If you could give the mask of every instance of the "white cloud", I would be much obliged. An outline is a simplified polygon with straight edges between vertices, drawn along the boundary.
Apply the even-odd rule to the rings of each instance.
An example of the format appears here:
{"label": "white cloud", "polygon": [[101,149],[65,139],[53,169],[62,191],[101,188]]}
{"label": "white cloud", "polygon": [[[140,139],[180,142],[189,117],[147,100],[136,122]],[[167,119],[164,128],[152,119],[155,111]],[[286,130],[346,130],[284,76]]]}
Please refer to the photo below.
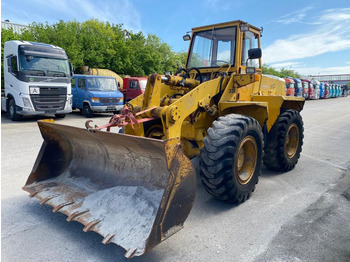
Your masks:
{"label": "white cloud", "polygon": [[303,21],[302,20],[306,15],[308,10],[312,9],[313,7],[310,6],[296,11],[283,16],[274,21],[275,22],[279,23],[288,24],[299,22]]}
{"label": "white cloud", "polygon": [[[137,32],[142,30],[141,20],[142,15],[132,3],[131,1],[117,0],[87,0],[83,1],[79,0],[33,0],[29,3],[24,3],[23,9],[17,9],[16,0],[12,3],[6,5],[9,16],[13,12],[22,12],[21,21],[16,21],[24,24],[28,24],[34,21],[39,22],[48,22],[49,24],[58,22],[60,20],[68,21],[75,20],[82,22],[93,18],[105,22],[107,21],[114,24],[123,24],[126,29],[135,31]],[[35,12],[31,12],[32,8],[36,10]],[[22,11],[24,10],[29,10],[26,12]]]}
{"label": "white cloud", "polygon": [[294,70],[295,67],[299,67],[304,66],[304,64],[299,62],[284,62],[282,63],[278,63],[270,65],[270,66],[274,68],[279,69],[285,68],[288,69],[290,68]]}
{"label": "white cloud", "polygon": [[303,58],[316,56],[324,53],[350,49],[350,8],[346,8],[342,9],[335,9],[327,10],[319,14],[314,14],[320,18],[313,26],[314,27],[313,31],[303,34],[293,35],[286,39],[279,39],[263,50],[264,58],[264,63],[274,63]]}
{"label": "white cloud", "polygon": [[341,74],[349,74],[350,70],[350,66],[346,66],[342,67],[301,67],[291,68],[295,71],[302,75],[318,75],[318,74],[322,75]]}

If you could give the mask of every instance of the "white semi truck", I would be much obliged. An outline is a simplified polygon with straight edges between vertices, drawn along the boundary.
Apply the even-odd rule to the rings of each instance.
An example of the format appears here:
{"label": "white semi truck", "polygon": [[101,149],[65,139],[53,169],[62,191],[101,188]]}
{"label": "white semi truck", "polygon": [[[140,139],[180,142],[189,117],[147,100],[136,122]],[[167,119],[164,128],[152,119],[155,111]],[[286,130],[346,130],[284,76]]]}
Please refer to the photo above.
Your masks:
{"label": "white semi truck", "polygon": [[72,112],[72,101],[71,84],[70,80],[73,74],[72,65],[68,62],[68,58],[65,51],[61,48],[56,46],[47,44],[23,41],[7,41],[4,46],[4,59],[3,63],[4,69],[4,92],[1,101],[1,110],[8,112],[9,117],[14,121],[21,120],[24,115],[36,115],[53,114],[59,118],[65,117],[67,113]]}

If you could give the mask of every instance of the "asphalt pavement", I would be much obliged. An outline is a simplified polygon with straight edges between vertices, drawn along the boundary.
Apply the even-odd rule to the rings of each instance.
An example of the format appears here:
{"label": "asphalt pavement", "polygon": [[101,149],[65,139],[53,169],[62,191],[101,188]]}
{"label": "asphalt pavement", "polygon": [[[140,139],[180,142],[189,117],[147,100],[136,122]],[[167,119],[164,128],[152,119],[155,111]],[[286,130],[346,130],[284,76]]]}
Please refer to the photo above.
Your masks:
{"label": "asphalt pavement", "polygon": [[[132,258],[131,261],[350,261],[350,97],[311,101],[307,101],[301,114],[304,122],[304,145],[300,160],[295,169],[286,173],[273,172],[264,167],[257,187],[251,198],[240,206],[223,203],[212,198],[204,189],[199,180],[195,203],[183,229],[141,257]],[[66,222],[66,216],[60,213],[53,213],[51,207],[39,204],[37,199],[31,198],[21,189],[30,173],[43,141],[36,123],[38,117],[28,118],[20,122],[12,122],[2,113],[1,134],[1,251],[2,261],[126,261],[124,257],[125,250],[113,244],[103,245],[101,236],[93,232],[83,233],[83,225],[76,222]],[[63,119],[57,119],[55,122],[83,128],[86,119],[76,111]],[[94,117],[94,123],[101,125],[107,123],[111,115],[106,114]],[[194,159],[193,162],[198,169],[198,159]]]}

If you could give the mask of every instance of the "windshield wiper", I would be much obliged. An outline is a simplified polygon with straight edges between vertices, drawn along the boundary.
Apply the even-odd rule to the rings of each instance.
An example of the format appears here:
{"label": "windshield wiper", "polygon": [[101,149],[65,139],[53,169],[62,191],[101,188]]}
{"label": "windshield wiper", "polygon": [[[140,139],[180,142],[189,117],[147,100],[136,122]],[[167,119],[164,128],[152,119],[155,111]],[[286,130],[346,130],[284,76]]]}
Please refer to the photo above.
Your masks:
{"label": "windshield wiper", "polygon": [[34,69],[25,69],[22,71],[33,71],[38,73],[33,73],[29,72],[30,75],[44,76],[46,75],[44,70]]}
{"label": "windshield wiper", "polygon": [[57,71],[47,70],[48,73],[54,73],[53,76],[61,76],[66,77],[66,73],[61,71]]}

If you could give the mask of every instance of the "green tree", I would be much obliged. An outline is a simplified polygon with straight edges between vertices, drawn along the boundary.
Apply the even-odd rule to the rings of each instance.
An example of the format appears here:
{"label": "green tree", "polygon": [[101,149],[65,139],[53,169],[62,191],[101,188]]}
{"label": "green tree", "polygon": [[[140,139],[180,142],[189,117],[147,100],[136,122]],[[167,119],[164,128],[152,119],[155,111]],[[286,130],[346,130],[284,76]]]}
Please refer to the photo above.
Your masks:
{"label": "green tree", "polygon": [[104,68],[109,69],[123,75],[131,75],[142,76],[154,73],[159,73],[163,74],[166,71],[174,71],[181,67],[184,67],[186,56],[186,52],[175,54],[173,53],[170,46],[154,34],[149,34],[146,36],[141,32],[134,32],[124,29],[122,24],[116,25],[94,19],[90,19],[81,23],[74,20],[66,22],[60,21],[51,25],[47,23],[38,23],[34,22],[30,25],[28,30],[19,35],[14,34],[11,30],[2,30],[2,50],[5,41],[19,39],[34,41],[56,45],[64,49],[74,67],[83,66],[88,66],[94,68]]}
{"label": "green tree", "polygon": [[[13,32],[12,29],[2,29],[1,32],[1,59],[3,64],[4,54],[4,43],[7,41],[13,40],[17,40],[19,39],[19,35],[18,34]],[[4,77],[3,79],[4,72],[3,65],[1,68],[1,89],[4,89]]]}
{"label": "green tree", "polygon": [[301,75],[294,71],[295,70],[287,69],[283,68],[279,70],[279,71],[272,67],[266,64],[263,64],[262,69],[262,73],[265,74],[274,75],[279,77],[284,78],[288,76],[295,78],[301,78]]}

